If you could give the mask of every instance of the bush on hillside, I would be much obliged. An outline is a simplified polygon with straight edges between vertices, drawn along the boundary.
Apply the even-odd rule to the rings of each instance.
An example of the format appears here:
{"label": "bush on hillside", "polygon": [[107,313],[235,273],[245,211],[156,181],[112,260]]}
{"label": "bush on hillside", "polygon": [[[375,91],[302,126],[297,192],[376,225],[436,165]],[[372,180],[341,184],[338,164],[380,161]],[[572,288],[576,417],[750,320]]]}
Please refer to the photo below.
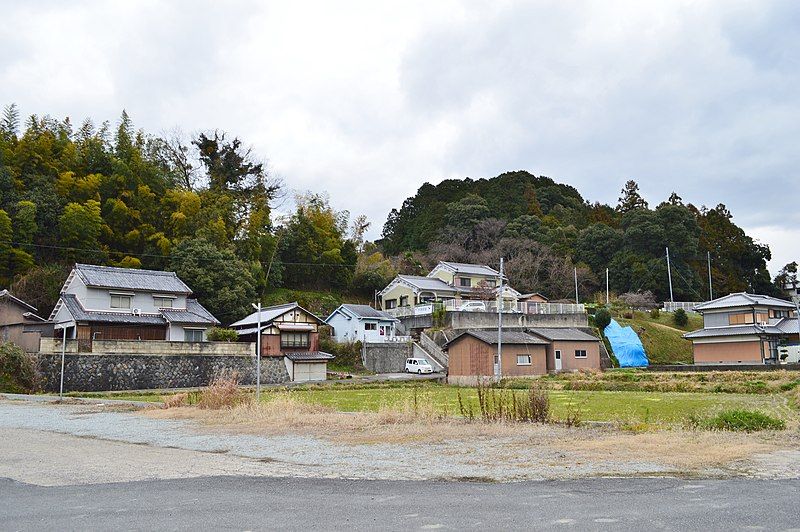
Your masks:
{"label": "bush on hillside", "polygon": [[660,316],[660,310],[657,308],[655,308],[650,311],[650,317],[653,319],[658,319]]}
{"label": "bush on hillside", "polygon": [[677,326],[682,327],[686,326],[688,323],[688,316],[685,310],[679,308],[674,312],[673,319],[674,322]]}
{"label": "bush on hillside", "polygon": [[601,332],[610,324],[611,319],[611,315],[607,309],[604,308],[597,311],[594,317],[594,322],[595,324]]}
{"label": "bush on hillside", "polygon": [[350,371],[365,371],[361,357],[362,345],[361,341],[339,343],[332,340],[328,334],[321,334],[319,342],[320,351],[334,355],[336,358],[329,364],[329,368],[335,370],[340,369]]}
{"label": "bush on hillside", "polygon": [[209,341],[217,341],[234,342],[238,340],[238,332],[232,329],[223,328],[217,327],[213,327],[207,332],[207,337]]}
{"label": "bush on hillside", "polygon": [[2,342],[0,345],[0,391],[14,393],[30,393],[36,391],[38,384],[38,379],[34,358],[17,345],[11,342]]}
{"label": "bush on hillside", "polygon": [[651,309],[657,307],[654,294],[650,291],[645,291],[643,292],[630,292],[624,293],[619,296],[619,300],[632,309],[643,310]]}

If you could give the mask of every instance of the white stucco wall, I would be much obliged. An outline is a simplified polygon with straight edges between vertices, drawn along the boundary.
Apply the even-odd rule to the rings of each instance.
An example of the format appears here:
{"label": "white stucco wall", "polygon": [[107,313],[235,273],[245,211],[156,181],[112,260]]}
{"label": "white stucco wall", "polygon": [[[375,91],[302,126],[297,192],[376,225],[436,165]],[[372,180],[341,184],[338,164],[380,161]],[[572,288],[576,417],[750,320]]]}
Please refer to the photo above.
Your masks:
{"label": "white stucco wall", "polygon": [[[333,335],[338,342],[350,342],[357,341],[380,342],[389,337],[394,336],[394,322],[390,320],[368,319],[360,320],[356,318],[348,319],[342,312],[338,312],[327,322],[333,329]],[[376,330],[366,330],[365,323],[372,323],[376,324]],[[380,326],[387,328],[384,335],[380,335]]]}

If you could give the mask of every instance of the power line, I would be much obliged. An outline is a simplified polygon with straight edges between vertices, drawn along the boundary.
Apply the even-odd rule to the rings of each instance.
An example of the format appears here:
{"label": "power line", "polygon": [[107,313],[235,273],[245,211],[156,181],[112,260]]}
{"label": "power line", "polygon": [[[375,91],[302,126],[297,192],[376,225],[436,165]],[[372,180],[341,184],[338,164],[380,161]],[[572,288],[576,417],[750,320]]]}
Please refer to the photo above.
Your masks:
{"label": "power line", "polygon": [[[45,249],[68,251],[87,253],[102,255],[115,254],[124,256],[156,258],[169,259],[175,259],[175,256],[147,253],[130,253],[122,251],[110,250],[88,249],[54,245],[48,245],[28,243],[10,242],[13,247],[31,247]],[[316,263],[294,262],[281,262],[279,264],[295,266],[312,266],[335,267],[355,267],[355,264],[333,263]],[[203,261],[216,262],[223,259],[219,259],[208,257],[195,257],[191,260],[198,261]]]}

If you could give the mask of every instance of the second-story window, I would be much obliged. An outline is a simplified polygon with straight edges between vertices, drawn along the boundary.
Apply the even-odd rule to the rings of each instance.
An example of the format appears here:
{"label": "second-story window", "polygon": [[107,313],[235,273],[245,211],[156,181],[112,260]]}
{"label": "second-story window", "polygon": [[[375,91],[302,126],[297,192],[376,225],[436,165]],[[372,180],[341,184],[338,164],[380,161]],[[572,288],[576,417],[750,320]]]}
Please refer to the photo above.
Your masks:
{"label": "second-story window", "polygon": [[115,309],[131,309],[131,301],[132,297],[129,295],[115,294],[111,294],[110,308]]}
{"label": "second-story window", "polygon": [[304,332],[283,332],[281,335],[281,347],[288,348],[300,348],[309,346],[309,334]]}
{"label": "second-story window", "polygon": [[165,297],[154,296],[153,298],[154,302],[154,306],[157,308],[173,308],[173,299]]}
{"label": "second-story window", "polygon": [[460,286],[463,287],[471,287],[472,285],[471,278],[465,277],[461,277],[460,280]]}

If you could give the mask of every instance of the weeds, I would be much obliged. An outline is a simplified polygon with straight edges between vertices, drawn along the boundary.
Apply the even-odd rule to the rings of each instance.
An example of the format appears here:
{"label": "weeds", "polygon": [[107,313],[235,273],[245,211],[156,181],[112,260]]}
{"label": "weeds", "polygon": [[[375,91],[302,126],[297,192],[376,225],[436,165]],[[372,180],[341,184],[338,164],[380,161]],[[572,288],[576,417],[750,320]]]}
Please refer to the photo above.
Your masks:
{"label": "weeds", "polygon": [[474,411],[472,403],[465,403],[459,389],[457,393],[459,408],[462,417],[472,422],[478,417],[483,423],[502,422],[527,423],[547,423],[551,420],[549,396],[546,391],[533,384],[530,385],[526,393],[513,389],[493,386],[487,379],[479,382],[476,388],[478,416]]}
{"label": "weeds", "polygon": [[781,420],[759,411],[743,410],[728,410],[720,413],[710,418],[701,418],[695,415],[690,415],[687,419],[687,427],[693,429],[721,430],[745,432],[755,432],[765,430],[785,430],[785,422]]}
{"label": "weeds", "polygon": [[223,371],[214,378],[209,385],[200,394],[198,405],[200,409],[207,409],[216,410],[224,408],[231,408],[243,402],[244,396],[238,386],[239,382],[239,377],[238,372],[232,371]]}

